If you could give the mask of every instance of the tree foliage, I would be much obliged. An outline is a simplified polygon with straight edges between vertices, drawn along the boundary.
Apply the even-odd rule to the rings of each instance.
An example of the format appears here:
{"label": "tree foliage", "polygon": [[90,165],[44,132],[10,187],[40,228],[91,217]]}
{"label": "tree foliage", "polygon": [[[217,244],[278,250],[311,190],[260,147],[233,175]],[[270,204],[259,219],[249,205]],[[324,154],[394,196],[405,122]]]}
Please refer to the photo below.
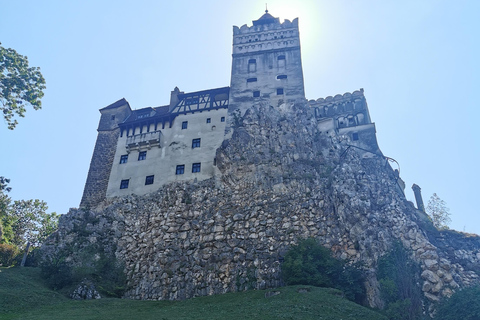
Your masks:
{"label": "tree foliage", "polygon": [[451,221],[449,209],[446,205],[445,201],[439,198],[435,192],[431,197],[426,208],[427,213],[432,220],[433,223],[436,228],[441,230],[444,229],[448,229],[448,225],[449,225]]}
{"label": "tree foliage", "polygon": [[27,57],[19,54],[13,49],[2,47],[0,42],[0,109],[7,124],[9,130],[13,130],[19,122],[14,117],[16,115],[23,118],[27,107],[31,106],[36,110],[41,109],[41,99],[44,95],[43,91],[46,87],[45,80],[38,67],[29,67],[28,61]]}
{"label": "tree foliage", "polygon": [[384,312],[387,317],[391,320],[413,320],[422,319],[422,294],[419,282],[420,267],[416,262],[412,260],[400,242],[396,242],[390,252],[379,259],[377,278],[379,279],[382,298],[386,304]]}
{"label": "tree foliage", "polygon": [[335,259],[331,254],[329,250],[317,243],[316,239],[310,238],[304,240],[300,240],[298,244],[291,247],[285,256],[285,260],[282,266],[282,272],[283,278],[287,285],[293,285],[297,284],[310,285],[322,287],[332,287],[342,290],[348,299],[361,303],[365,297],[364,276],[363,272],[359,268],[347,264],[343,261]]}
{"label": "tree foliage", "polygon": [[45,202],[37,199],[33,200],[21,200],[15,201],[10,210],[11,223],[13,231],[13,237],[12,242],[20,247],[24,247],[29,241],[31,245],[36,246],[40,245],[47,237],[50,234],[56,229],[58,221],[58,216],[55,212],[51,213],[45,213],[48,208]]}
{"label": "tree foliage", "polygon": [[437,320],[455,320],[459,319],[466,320],[476,320],[480,319],[480,286],[476,286],[462,289],[454,294],[448,299],[444,301],[440,304],[434,319]]}
{"label": "tree foliage", "polygon": [[[58,223],[58,216],[55,212],[51,213],[46,212],[48,207],[44,201],[38,200],[21,200],[13,201],[7,194],[11,188],[7,186],[10,180],[0,176],[0,252],[0,264],[5,265],[16,261],[14,258],[18,253],[20,249],[28,248],[29,244],[35,247],[40,245],[48,236],[56,230]],[[24,252],[28,255],[28,249]]]}

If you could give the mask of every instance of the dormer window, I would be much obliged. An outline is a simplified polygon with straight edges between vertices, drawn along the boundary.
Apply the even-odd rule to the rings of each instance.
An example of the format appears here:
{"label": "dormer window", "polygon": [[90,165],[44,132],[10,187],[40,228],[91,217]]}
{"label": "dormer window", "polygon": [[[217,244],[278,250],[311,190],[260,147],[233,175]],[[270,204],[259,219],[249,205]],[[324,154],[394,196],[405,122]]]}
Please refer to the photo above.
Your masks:
{"label": "dormer window", "polygon": [[143,112],[145,113],[141,113],[137,115],[137,119],[140,119],[149,117],[150,113],[148,112]]}

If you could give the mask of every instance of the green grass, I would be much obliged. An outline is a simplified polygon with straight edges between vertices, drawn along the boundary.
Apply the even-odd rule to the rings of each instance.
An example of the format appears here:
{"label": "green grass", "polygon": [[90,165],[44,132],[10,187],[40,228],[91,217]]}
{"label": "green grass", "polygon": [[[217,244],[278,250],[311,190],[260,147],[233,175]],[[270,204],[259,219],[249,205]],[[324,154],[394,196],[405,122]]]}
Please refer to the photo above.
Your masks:
{"label": "green grass", "polygon": [[[338,320],[342,319],[357,320],[363,319],[368,320],[387,319],[378,313],[349,301],[342,297],[341,292],[335,289],[300,286],[294,286],[262,291],[255,290],[214,296],[193,298],[185,301],[139,301],[119,299],[105,299],[86,301],[73,301],[56,292],[45,287],[39,275],[39,270],[34,268],[0,268],[0,319],[33,319],[37,320],[46,319],[52,320],[59,319],[100,319],[105,320],[112,319],[116,320],[129,319],[155,320],[190,319],[260,319],[264,320],[275,319],[307,319]],[[280,291],[279,295],[266,298],[265,293],[269,291]],[[300,293],[298,288],[307,288],[307,292]]]}

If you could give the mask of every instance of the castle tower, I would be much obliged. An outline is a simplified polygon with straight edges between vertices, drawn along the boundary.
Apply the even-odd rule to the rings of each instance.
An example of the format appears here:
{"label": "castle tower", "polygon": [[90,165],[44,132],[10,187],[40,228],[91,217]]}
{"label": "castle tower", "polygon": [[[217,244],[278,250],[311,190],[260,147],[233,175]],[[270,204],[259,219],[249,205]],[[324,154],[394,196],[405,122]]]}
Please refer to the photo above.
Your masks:
{"label": "castle tower", "polygon": [[93,207],[105,199],[106,192],[110,174],[117,145],[118,138],[120,131],[118,124],[123,122],[132,112],[129,104],[125,99],[121,99],[116,102],[100,110],[101,116],[98,128],[98,133],[83,194],[80,205],[81,208]]}
{"label": "castle tower", "polygon": [[231,81],[229,107],[229,113],[239,109],[243,114],[248,107],[263,101],[275,107],[284,102],[293,102],[298,99],[305,99],[303,76],[301,59],[298,18],[292,21],[286,20],[282,23],[266,11],[264,15],[257,20],[253,21],[253,26],[233,27],[233,47]]}

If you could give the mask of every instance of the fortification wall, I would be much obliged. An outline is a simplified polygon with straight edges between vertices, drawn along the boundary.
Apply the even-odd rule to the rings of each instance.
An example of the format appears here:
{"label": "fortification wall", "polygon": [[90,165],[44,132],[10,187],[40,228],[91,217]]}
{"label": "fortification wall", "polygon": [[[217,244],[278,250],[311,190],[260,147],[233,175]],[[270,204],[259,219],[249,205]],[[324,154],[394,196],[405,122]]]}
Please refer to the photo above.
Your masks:
{"label": "fortification wall", "polygon": [[375,273],[378,258],[389,250],[394,241],[399,241],[421,265],[422,288],[427,302],[435,302],[459,288],[478,282],[477,266],[480,261],[480,242],[477,236],[467,240],[462,234],[432,233],[397,187],[395,174],[383,157],[352,148],[345,152],[349,143],[348,137],[330,135],[319,130],[313,109],[305,106],[283,105],[279,108],[260,106],[250,108],[238,122],[231,139],[224,142],[217,152],[217,163],[220,175],[216,178],[194,183],[175,183],[164,186],[156,192],[146,195],[110,199],[91,211],[73,210],[60,221],[59,231],[43,248],[47,253],[80,241],[79,225],[87,221],[88,236],[84,244],[103,243],[104,248],[115,251],[117,258],[125,263],[129,289],[124,296],[134,299],[179,299],[255,288],[260,289],[281,285],[281,259],[288,248],[300,238],[313,237],[329,249],[339,258],[363,263],[368,274],[366,285],[370,306],[381,305]]}

